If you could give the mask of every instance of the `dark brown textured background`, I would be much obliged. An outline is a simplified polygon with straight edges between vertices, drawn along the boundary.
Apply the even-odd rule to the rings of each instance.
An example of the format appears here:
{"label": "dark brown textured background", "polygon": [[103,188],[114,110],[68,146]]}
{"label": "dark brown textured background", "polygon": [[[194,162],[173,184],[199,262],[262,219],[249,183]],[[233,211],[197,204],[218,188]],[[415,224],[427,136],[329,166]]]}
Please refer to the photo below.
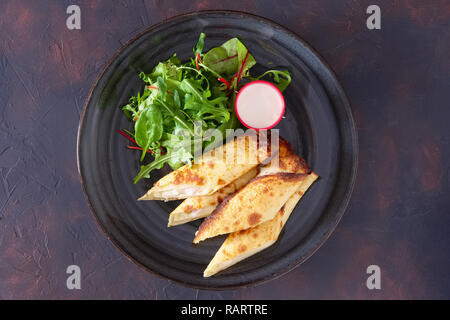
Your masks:
{"label": "dark brown textured background", "polygon": [[[109,1],[105,0],[87,1],[23,1],[0,0],[0,299],[146,298],[150,299],[261,298],[279,299],[320,298],[450,298],[450,25],[450,1],[337,1],[333,0],[289,1]],[[321,53],[335,71],[351,101],[360,139],[360,163],[356,187],[348,209],[343,219],[327,243],[303,265],[278,280],[247,289],[214,292],[185,288],[145,272],[121,255],[98,228],[84,200],[76,167],[76,139],[79,117],[90,88],[103,65],[123,43],[147,27],[177,14],[204,9],[229,9],[246,11],[272,19],[300,35]],[[82,31],[71,31],[66,28],[66,7],[77,3],[82,9]],[[366,288],[366,266],[378,264],[382,271],[382,291],[371,291]],[[369,31],[366,27],[366,9],[369,4],[378,4],[382,11],[382,30]],[[66,266],[78,264],[82,271],[82,290],[69,291],[66,287]]]}

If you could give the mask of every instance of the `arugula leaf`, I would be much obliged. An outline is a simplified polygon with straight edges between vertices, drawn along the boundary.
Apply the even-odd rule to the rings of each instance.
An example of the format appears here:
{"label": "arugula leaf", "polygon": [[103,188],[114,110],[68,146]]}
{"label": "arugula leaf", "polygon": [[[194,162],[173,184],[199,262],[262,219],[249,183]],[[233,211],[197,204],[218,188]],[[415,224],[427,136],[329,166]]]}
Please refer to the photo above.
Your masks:
{"label": "arugula leaf", "polygon": [[191,126],[184,118],[183,114],[179,111],[160,99],[157,99],[157,102],[164,108],[166,112],[168,112],[173,119],[185,129],[187,129],[193,136],[193,132]]}
{"label": "arugula leaf", "polygon": [[181,81],[180,88],[180,89],[187,93],[189,93],[193,95],[199,99],[199,100],[204,102],[207,98],[206,94],[210,96],[210,92],[208,91],[202,91],[200,83],[198,81],[191,79],[185,79]]}
{"label": "arugula leaf", "polygon": [[189,163],[192,158],[192,154],[188,152],[185,148],[179,148],[172,152],[168,152],[164,155],[158,154],[156,155],[154,160],[148,164],[141,167],[139,172],[134,179],[135,184],[144,178],[150,178],[150,172],[156,169],[161,169],[165,163],[172,163],[173,167],[171,166],[174,170],[186,163]]}
{"label": "arugula leaf", "polygon": [[[146,74],[143,72],[142,71],[139,75],[139,76],[145,83],[150,85],[153,84],[152,80],[150,76],[151,75]],[[132,98],[134,98],[133,96]]]}
{"label": "arugula leaf", "polygon": [[122,110],[127,117],[128,118],[131,120],[133,120],[137,115],[137,111],[133,105],[134,104],[130,103],[122,107]]}
{"label": "arugula leaf", "polygon": [[184,164],[189,162],[192,158],[191,150],[192,148],[192,144],[189,133],[185,136],[180,133],[176,134],[169,134],[166,140],[164,140],[163,145],[170,152],[172,156],[168,162],[170,167],[175,170],[182,166]]}
{"label": "arugula leaf", "polygon": [[275,83],[273,84],[282,92],[288,87],[292,79],[291,78],[289,71],[285,70],[286,71],[273,70],[269,70],[264,73],[258,77],[254,78],[249,78],[252,80],[258,80],[267,76],[268,76],[272,77]]}
{"label": "arugula leaf", "polygon": [[211,116],[206,119],[214,119],[219,122],[228,121],[230,118],[230,114],[225,106],[225,102],[228,101],[228,97],[220,96],[211,101],[208,99],[211,95],[211,92],[208,90],[202,90],[201,86],[199,82],[194,80],[184,79],[181,83],[180,87],[185,93],[186,91],[184,110],[194,110],[195,119],[201,119],[205,114],[209,114]]}
{"label": "arugula leaf", "polygon": [[150,178],[150,172],[153,170],[157,169],[161,169],[168,160],[169,162],[171,155],[169,154],[165,154],[167,155],[156,155],[155,160],[148,164],[143,166],[141,166],[140,170],[136,177],[134,179],[134,184],[135,184],[144,178]]}
{"label": "arugula leaf", "polygon": [[152,73],[148,76],[152,82],[150,83],[154,83],[158,77],[162,77],[164,79],[178,79],[181,71],[179,69],[180,64],[180,60],[177,57],[175,53],[171,58],[164,62],[160,62],[154,69]]}
{"label": "arugula leaf", "polygon": [[194,48],[194,52],[195,56],[202,53],[204,47],[205,33],[201,33],[199,37],[199,39],[195,47]]}
{"label": "arugula leaf", "polygon": [[[217,108],[214,104],[210,103],[205,103],[200,101],[196,99],[191,95],[187,94],[185,98],[185,104],[184,108],[187,110],[192,110],[191,114],[194,116],[194,119],[199,119],[208,120],[213,119],[220,123],[227,122],[230,118],[230,112],[224,107],[218,106]],[[215,103],[220,103],[220,101],[225,101],[228,99],[224,97],[222,98],[217,98]]]}

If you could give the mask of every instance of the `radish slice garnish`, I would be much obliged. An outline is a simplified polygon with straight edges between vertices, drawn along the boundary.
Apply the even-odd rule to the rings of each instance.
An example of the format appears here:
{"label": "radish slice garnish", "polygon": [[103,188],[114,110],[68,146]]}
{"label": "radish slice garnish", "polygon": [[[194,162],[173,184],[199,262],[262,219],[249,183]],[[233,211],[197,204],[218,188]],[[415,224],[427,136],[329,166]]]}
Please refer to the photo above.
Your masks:
{"label": "radish slice garnish", "polygon": [[271,83],[266,81],[259,80],[248,83],[240,90],[236,98],[235,105],[236,114],[241,123],[248,128],[258,130],[270,129],[277,125],[283,117],[285,110],[285,100],[280,90],[276,86]]}

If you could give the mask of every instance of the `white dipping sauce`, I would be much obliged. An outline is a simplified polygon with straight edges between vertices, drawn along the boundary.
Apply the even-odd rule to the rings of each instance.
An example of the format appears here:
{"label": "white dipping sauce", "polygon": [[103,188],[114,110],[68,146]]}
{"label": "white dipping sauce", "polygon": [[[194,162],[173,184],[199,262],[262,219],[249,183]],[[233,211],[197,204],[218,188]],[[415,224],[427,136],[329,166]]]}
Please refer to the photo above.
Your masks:
{"label": "white dipping sauce", "polygon": [[280,121],[284,111],[284,99],[280,91],[273,85],[265,81],[255,81],[241,88],[236,99],[236,112],[242,123],[248,127],[259,129],[265,129],[274,126]]}

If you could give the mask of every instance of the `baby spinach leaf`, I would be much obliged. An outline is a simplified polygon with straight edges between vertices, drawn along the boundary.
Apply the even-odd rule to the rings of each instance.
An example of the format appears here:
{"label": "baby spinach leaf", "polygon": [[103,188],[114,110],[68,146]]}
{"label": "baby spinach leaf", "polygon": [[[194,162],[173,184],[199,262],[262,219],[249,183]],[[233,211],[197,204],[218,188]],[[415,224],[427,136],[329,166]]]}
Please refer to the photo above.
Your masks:
{"label": "baby spinach leaf", "polygon": [[161,137],[163,132],[163,120],[161,112],[159,108],[153,104],[149,104],[144,110],[139,117],[135,124],[135,139],[137,143],[143,150],[141,160],[142,162],[151,143],[158,141]]}
{"label": "baby spinach leaf", "polygon": [[180,97],[178,92],[179,91],[175,89],[174,92],[174,103],[175,107],[180,108],[181,108],[181,104]]}
{"label": "baby spinach leaf", "polygon": [[166,83],[161,76],[158,76],[157,81],[158,88],[159,90],[159,94],[162,99],[165,99],[167,94],[167,85]]}

